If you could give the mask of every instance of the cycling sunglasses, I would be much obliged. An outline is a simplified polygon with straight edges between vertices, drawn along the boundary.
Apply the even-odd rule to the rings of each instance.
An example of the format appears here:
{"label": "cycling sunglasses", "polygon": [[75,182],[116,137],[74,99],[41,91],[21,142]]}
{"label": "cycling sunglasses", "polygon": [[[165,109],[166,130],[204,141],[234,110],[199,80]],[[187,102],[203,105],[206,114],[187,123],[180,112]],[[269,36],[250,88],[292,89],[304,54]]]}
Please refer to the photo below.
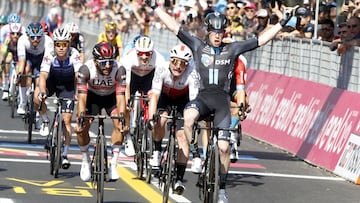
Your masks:
{"label": "cycling sunglasses", "polygon": [[23,33],[19,32],[11,32],[10,34],[14,36],[19,36]]}
{"label": "cycling sunglasses", "polygon": [[153,53],[151,51],[149,52],[144,52],[138,51],[137,54],[139,56],[144,56],[142,55],[149,56]]}
{"label": "cycling sunglasses", "polygon": [[175,58],[171,58],[171,62],[174,66],[187,67],[189,63],[186,61],[181,59]]}
{"label": "cycling sunglasses", "polygon": [[104,66],[108,65],[113,66],[113,64],[116,62],[112,59],[106,59],[104,60],[97,60],[97,62],[101,65],[99,66]]}
{"label": "cycling sunglasses", "polygon": [[30,36],[30,39],[33,40],[41,40],[39,39],[43,36]]}
{"label": "cycling sunglasses", "polygon": [[70,42],[56,42],[54,43],[55,47],[68,47],[69,43]]}

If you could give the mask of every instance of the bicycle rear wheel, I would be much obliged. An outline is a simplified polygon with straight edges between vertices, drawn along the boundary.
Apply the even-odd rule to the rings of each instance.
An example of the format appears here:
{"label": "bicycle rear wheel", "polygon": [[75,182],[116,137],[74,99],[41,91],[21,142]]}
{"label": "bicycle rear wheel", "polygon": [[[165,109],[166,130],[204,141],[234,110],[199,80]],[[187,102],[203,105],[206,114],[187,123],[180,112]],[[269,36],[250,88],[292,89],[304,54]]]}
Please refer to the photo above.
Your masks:
{"label": "bicycle rear wheel", "polygon": [[104,136],[99,136],[97,140],[98,140],[96,145],[95,152],[95,161],[94,178],[96,182],[97,199],[97,203],[102,203],[104,198],[104,191],[105,171],[105,158],[104,160],[105,154],[105,143]]}
{"label": "bicycle rear wheel", "polygon": [[219,174],[220,165],[219,154],[219,150],[216,144],[213,149],[210,151],[210,155],[208,165],[208,169],[206,172],[206,180],[203,182],[205,183],[204,188],[205,195],[204,198],[204,202],[210,203],[217,202],[218,198],[219,184],[220,179]]}
{"label": "bicycle rear wheel", "polygon": [[164,163],[164,167],[162,167],[162,172],[161,177],[164,185],[163,194],[163,203],[167,203],[169,198],[169,192],[171,185],[172,187],[173,180],[172,182],[173,177],[173,173],[172,172],[173,168],[174,156],[174,152],[175,142],[174,138],[170,138],[167,150],[168,153],[167,154],[166,160]]}
{"label": "bicycle rear wheel", "polygon": [[151,182],[152,172],[152,167],[149,162],[150,159],[153,152],[153,146],[152,131],[146,126],[145,125],[143,136],[142,147],[144,155],[144,163],[146,170],[146,182],[149,183]]}

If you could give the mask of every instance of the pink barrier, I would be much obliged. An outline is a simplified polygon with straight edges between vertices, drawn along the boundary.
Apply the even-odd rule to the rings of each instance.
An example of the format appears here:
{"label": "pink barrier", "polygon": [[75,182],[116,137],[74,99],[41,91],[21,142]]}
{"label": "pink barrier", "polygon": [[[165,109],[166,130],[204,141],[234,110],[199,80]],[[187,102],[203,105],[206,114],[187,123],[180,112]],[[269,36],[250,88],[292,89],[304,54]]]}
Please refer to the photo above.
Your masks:
{"label": "pink barrier", "polygon": [[[297,155],[302,158],[314,164],[329,170],[335,172],[335,168],[340,166],[339,160],[343,153],[346,146],[352,146],[353,151],[352,156],[355,156],[356,161],[349,159],[351,167],[360,166],[360,143],[352,142],[353,145],[348,144],[350,135],[359,137],[360,133],[360,94],[358,94],[316,83],[282,75],[249,69],[247,73],[248,82],[247,91],[249,94],[252,111],[243,123],[243,131],[248,134],[259,139],[270,143]],[[350,177],[343,171],[337,169],[336,173],[348,179],[352,180],[356,183],[360,174],[360,167],[357,167],[358,170],[353,170]]]}

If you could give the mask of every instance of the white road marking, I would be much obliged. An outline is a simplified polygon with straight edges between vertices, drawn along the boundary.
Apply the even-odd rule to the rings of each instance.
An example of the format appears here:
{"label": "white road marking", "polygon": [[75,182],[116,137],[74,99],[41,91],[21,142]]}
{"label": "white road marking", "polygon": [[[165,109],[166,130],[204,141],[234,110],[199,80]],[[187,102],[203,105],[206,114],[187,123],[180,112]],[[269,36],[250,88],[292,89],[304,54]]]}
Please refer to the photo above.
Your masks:
{"label": "white road marking", "polygon": [[[244,175],[264,176],[271,177],[287,178],[304,179],[322,180],[337,181],[345,181],[345,179],[338,177],[317,176],[301,175],[292,174],[272,173],[253,172],[245,171],[229,171],[229,174]],[[44,163],[48,164],[50,162],[47,160],[25,159],[4,158],[0,158],[1,163],[2,162],[18,162],[39,163]],[[132,169],[132,170],[136,170],[136,166],[134,162],[129,162],[122,160],[121,160],[119,164],[119,165]],[[73,162],[72,160],[71,164],[74,165],[81,165],[81,162]],[[156,186],[157,182],[152,183]],[[185,170],[190,172],[190,169]]]}

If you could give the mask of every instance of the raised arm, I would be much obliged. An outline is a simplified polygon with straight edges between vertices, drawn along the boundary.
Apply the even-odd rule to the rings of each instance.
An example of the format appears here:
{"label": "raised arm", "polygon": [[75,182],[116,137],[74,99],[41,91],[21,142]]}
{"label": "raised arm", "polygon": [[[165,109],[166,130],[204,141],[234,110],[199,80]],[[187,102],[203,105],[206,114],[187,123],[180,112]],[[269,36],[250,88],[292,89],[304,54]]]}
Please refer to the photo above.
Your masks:
{"label": "raised arm", "polygon": [[157,14],[160,19],[167,27],[170,30],[175,34],[177,35],[180,28],[180,23],[179,23],[172,17],[162,9],[158,7],[156,1],[154,0],[146,0],[146,4],[153,9],[156,14]]}

